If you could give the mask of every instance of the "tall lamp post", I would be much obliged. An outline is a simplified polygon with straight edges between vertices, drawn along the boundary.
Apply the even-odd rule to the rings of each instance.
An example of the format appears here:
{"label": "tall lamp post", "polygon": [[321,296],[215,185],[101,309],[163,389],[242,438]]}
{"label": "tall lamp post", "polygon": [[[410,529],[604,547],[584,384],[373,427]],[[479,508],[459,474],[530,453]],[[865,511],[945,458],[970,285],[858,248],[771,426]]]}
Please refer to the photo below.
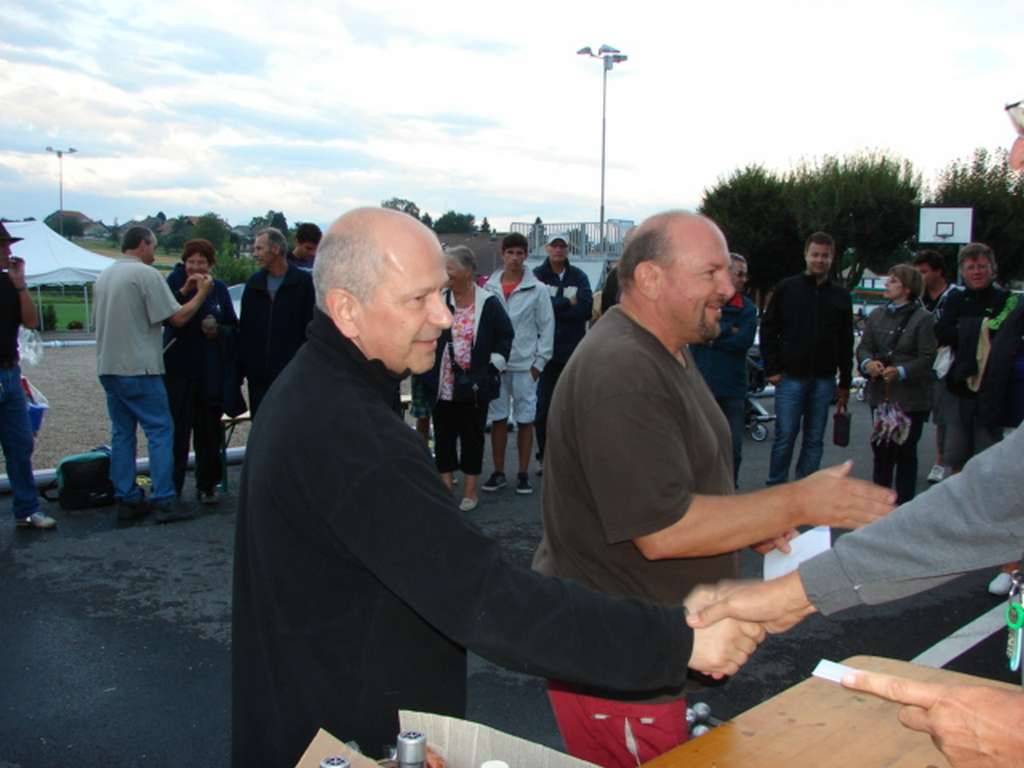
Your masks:
{"label": "tall lamp post", "polygon": [[629,58],[617,49],[604,43],[595,54],[589,46],[580,49],[576,53],[603,61],[602,114],[601,161],[600,226],[600,235],[602,252],[606,251],[605,238],[605,160],[606,126],[607,78],[607,74],[615,64],[624,62]]}
{"label": "tall lamp post", "polygon": [[66,149],[54,148],[48,145],[45,151],[57,154],[59,166],[59,227],[61,236],[63,236],[63,156],[66,154],[72,154],[77,152],[77,149],[70,147]]}

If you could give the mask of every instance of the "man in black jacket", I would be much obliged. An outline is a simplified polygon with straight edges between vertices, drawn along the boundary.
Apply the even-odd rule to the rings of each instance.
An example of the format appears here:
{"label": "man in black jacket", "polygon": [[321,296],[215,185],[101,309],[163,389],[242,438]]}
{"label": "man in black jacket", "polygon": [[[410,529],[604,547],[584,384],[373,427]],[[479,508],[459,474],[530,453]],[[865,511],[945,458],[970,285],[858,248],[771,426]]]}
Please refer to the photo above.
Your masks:
{"label": "man in black jacket", "polygon": [[[993,250],[983,243],[970,243],[961,248],[957,259],[965,290],[952,293],[945,303],[943,311],[935,326],[935,334],[939,345],[952,347],[954,362],[945,378],[945,384],[950,395],[945,401],[946,440],[944,458],[954,472],[959,472],[970,457],[989,447],[1001,438],[1003,428],[989,423],[977,416],[977,393],[980,386],[977,352],[983,322],[992,320],[1001,312],[1010,293],[995,284],[996,266]],[[989,338],[994,338],[997,329],[989,328]]]}
{"label": "man in black jacket", "polygon": [[313,283],[309,272],[287,262],[287,242],[281,232],[274,228],[266,228],[257,233],[253,249],[255,259],[261,269],[249,278],[242,295],[240,316],[238,364],[240,375],[247,379],[250,411],[254,418],[268,389],[305,341],[307,326],[312,318],[314,303]]}
{"label": "man in black jacket", "polygon": [[786,483],[797,436],[803,430],[803,440],[795,473],[798,480],[817,471],[821,463],[829,406],[835,395],[838,410],[846,411],[852,377],[853,345],[852,305],[849,292],[828,279],[834,257],[834,239],[826,233],[816,231],[806,240],[804,255],[807,268],[804,273],[783,280],[776,286],[762,320],[761,346],[767,378],[776,388],[776,417],[775,437],[771,452],[768,485]]}
{"label": "man in black jacket", "polygon": [[[543,576],[505,562],[500,547],[459,515],[422,440],[404,422],[394,404],[400,379],[432,367],[438,337],[452,322],[440,294],[448,278],[436,235],[410,216],[383,209],[359,209],[337,219],[321,243],[314,271],[318,304],[307,342],[276,382],[250,435],[241,483],[235,547],[233,605],[233,765],[246,767],[294,765],[319,726],[374,753],[396,737],[400,707],[463,717],[466,703],[466,648],[517,671],[625,690],[648,690],[684,682],[687,665],[713,675],[733,674],[763,636],[759,628],[735,622],[708,634],[686,628],[683,607],[607,597],[570,582]],[[687,607],[701,608],[711,595],[689,596]]]}
{"label": "man in black jacket", "polygon": [[546,440],[547,417],[555,387],[564,368],[573,352],[583,338],[593,310],[593,296],[589,279],[584,271],[568,263],[569,244],[565,235],[555,234],[548,239],[546,247],[548,258],[534,270],[534,275],[549,288],[555,320],[554,352],[541,374],[538,383],[536,425],[537,447],[537,459],[542,462]]}

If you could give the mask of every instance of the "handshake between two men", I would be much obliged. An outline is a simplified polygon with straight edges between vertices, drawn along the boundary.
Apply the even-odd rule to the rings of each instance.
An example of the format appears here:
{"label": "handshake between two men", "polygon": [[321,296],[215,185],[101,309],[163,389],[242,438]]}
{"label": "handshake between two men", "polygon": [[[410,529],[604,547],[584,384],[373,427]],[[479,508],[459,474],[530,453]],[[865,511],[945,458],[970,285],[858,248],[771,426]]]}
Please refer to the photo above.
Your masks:
{"label": "handshake between two men", "polygon": [[[706,520],[696,519],[690,529],[705,527],[701,534],[711,533],[714,512],[735,512],[742,525],[715,526],[722,549],[749,546],[761,554],[777,549],[785,553],[790,552],[789,541],[796,536],[798,526],[819,525],[850,529],[859,528],[881,519],[893,509],[894,495],[890,490],[849,476],[852,465],[850,461],[815,473],[799,481],[753,493],[729,497],[696,497],[683,521],[695,512]],[[808,599],[796,572],[772,581],[728,581],[696,587],[684,601],[688,623],[694,631],[694,648],[689,667],[716,679],[735,674],[768,634],[784,632],[815,610]],[[714,509],[729,503],[731,509]]]}
{"label": "handshake between two men", "polygon": [[[724,675],[747,659],[751,642],[768,634],[785,632],[813,612],[831,614],[859,604],[881,603],[915,594],[988,560],[997,564],[1019,552],[1019,538],[1005,535],[1003,520],[1016,530],[1020,507],[1007,497],[1006,476],[974,461],[962,473],[904,505],[880,522],[844,537],[835,548],[801,564],[800,570],[769,581],[726,581],[695,589],[687,603],[687,621],[697,638],[723,624],[731,627],[732,649],[714,656],[710,668]],[[858,670],[843,677],[842,686],[902,704],[898,719],[907,728],[928,734],[955,768],[1017,766],[1024,751],[1024,693],[980,685],[944,685]],[[1016,466],[1015,437],[992,451],[990,464],[1005,455],[1007,467]],[[992,490],[992,504],[969,503],[972,491]],[[936,542],[963,552],[963,556],[952,556]],[[709,663],[695,652],[693,667]]]}

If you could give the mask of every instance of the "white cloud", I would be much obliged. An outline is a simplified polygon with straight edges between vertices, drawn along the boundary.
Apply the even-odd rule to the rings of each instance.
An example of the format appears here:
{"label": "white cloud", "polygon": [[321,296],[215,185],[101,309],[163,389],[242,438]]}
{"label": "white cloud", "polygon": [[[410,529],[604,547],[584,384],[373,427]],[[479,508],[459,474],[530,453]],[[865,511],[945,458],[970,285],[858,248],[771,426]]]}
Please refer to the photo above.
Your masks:
{"label": "white cloud", "polygon": [[[103,201],[93,215],[124,216],[118,197],[144,198],[167,210],[212,208],[237,221],[275,207],[292,217],[328,221],[346,207],[400,194],[435,214],[451,207],[502,222],[489,205],[528,220],[567,218],[567,210],[596,218],[599,193],[601,65],[574,54],[581,45],[617,44],[630,58],[608,77],[607,215],[637,218],[667,206],[693,205],[718,177],[752,162],[783,169],[808,158],[878,147],[907,157],[928,176],[976,146],[1006,145],[1012,137],[1000,104],[1020,95],[1016,6],[992,3],[970,8],[951,2],[732,2],[665,5],[646,2],[606,10],[588,3],[520,3],[513,8],[465,2],[200,3],[189,1],[148,7],[122,1],[104,3],[103,13],[50,9],[56,20],[19,8],[0,37],[0,96],[19,107],[6,118],[12,141],[0,147],[0,168],[33,189],[54,184],[55,162],[40,151],[45,144],[67,142],[82,151],[65,163],[66,197]],[[17,182],[0,185],[0,213],[41,216],[49,211],[22,211]],[[324,154],[323,167],[289,164],[297,152]],[[45,37],[63,29],[58,45]]]}

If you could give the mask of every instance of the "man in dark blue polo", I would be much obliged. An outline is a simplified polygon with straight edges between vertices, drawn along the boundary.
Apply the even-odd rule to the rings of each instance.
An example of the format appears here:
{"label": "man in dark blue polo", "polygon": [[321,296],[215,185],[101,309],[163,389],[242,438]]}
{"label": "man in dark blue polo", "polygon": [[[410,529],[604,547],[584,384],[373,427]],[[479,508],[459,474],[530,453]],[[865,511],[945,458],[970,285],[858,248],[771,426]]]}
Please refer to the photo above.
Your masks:
{"label": "man in dark blue polo", "polygon": [[586,332],[587,323],[591,318],[593,306],[593,297],[589,279],[585,272],[569,263],[569,243],[564,233],[550,236],[546,244],[547,260],[534,270],[534,275],[548,286],[555,318],[554,355],[542,371],[538,384],[537,412],[536,417],[537,457],[542,463],[546,439],[546,429],[547,417],[555,386],[567,362]]}
{"label": "man in dark blue polo", "polygon": [[743,443],[748,385],[747,376],[747,352],[753,343],[757,326],[757,312],[755,306],[743,293],[748,279],[748,264],[746,258],[736,253],[730,253],[730,276],[736,292],[722,308],[719,336],[707,343],[690,346],[695,361],[730,426],[732,446],[734,481],[737,487]]}

